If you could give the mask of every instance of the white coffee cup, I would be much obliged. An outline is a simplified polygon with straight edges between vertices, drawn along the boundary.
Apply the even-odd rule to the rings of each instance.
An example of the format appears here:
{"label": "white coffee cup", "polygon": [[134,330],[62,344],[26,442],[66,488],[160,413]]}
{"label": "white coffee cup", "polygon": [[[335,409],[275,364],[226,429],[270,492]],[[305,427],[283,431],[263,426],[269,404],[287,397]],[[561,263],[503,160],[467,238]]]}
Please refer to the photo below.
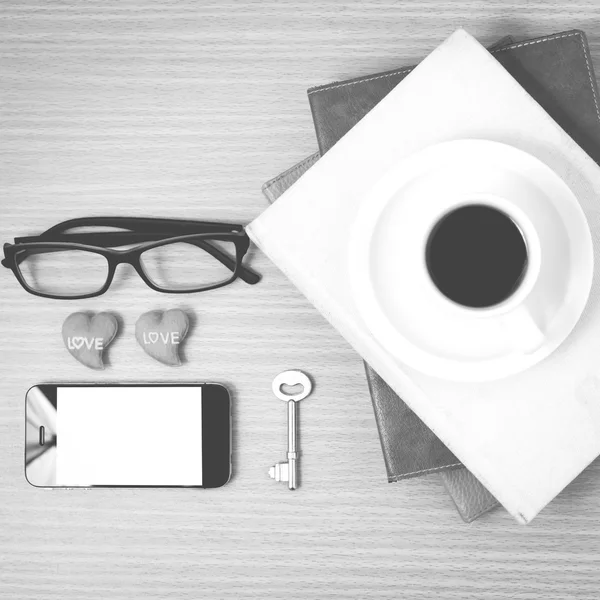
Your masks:
{"label": "white coffee cup", "polygon": [[[358,312],[376,342],[405,365],[440,378],[463,381],[483,381],[501,378],[531,367],[556,349],[573,329],[587,302],[593,275],[593,247],[587,220],[572,191],[547,165],[531,155],[508,145],[484,140],[458,140],[429,147],[400,161],[383,176],[364,197],[352,228],[348,250],[349,280]],[[462,207],[471,205],[488,206],[506,215],[519,230],[526,247],[526,268],[511,293],[499,301],[482,306],[465,305],[451,299],[441,291],[430,275],[426,258],[427,245],[432,231],[444,216]]]}
{"label": "white coffee cup", "polygon": [[[530,352],[542,345],[546,333],[542,305],[530,296],[540,274],[541,258],[540,240],[535,227],[525,212],[508,200],[497,195],[480,193],[470,196],[462,197],[459,202],[437,220],[425,241],[425,248],[437,229],[444,223],[450,214],[455,214],[462,209],[481,208],[497,211],[503,220],[512,222],[515,231],[520,232],[520,240],[524,246],[524,264],[522,274],[515,273],[515,282],[508,282],[514,288],[501,301],[485,306],[474,307],[448,297],[438,288],[431,274],[430,266],[426,264],[429,273],[433,291],[442,301],[451,303],[455,309],[468,314],[477,319],[496,319],[499,325],[499,335],[506,339],[507,347],[517,352]],[[511,251],[502,244],[511,244],[510,239],[500,239],[496,251],[500,255]],[[480,224],[473,220],[471,227],[478,228]],[[473,246],[472,251],[475,253],[482,250]],[[462,228],[461,234],[470,234]]]}

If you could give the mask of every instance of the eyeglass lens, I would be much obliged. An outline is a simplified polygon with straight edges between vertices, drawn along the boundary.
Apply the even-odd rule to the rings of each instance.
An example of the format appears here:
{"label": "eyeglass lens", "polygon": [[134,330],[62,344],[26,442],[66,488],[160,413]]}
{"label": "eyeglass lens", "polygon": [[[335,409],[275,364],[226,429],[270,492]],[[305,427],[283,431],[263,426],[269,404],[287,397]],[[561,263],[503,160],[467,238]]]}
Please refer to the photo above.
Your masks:
{"label": "eyeglass lens", "polygon": [[[201,288],[228,282],[232,277],[235,264],[236,248],[234,242],[210,239],[192,242],[174,242],[146,250],[141,254],[140,261],[145,274],[156,286],[164,290],[182,291]],[[215,249],[232,258],[232,269],[228,268],[223,262],[213,255]]]}
{"label": "eyeglass lens", "polygon": [[65,297],[84,295],[98,292],[105,284],[108,276],[109,268],[107,259],[100,254],[80,250],[64,249],[42,249],[36,250],[24,249],[17,254],[17,264],[20,272],[26,284],[31,290],[40,293]]}

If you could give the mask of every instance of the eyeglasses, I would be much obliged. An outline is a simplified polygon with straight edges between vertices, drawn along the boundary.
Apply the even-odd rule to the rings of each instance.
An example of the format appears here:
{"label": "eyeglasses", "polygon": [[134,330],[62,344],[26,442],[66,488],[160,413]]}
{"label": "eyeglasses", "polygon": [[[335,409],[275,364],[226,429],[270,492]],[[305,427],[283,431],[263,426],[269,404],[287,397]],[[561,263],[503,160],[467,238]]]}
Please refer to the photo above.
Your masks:
{"label": "eyeglasses", "polygon": [[[249,284],[257,284],[261,276],[241,264],[249,246],[249,239],[242,226],[233,224],[170,219],[109,217],[94,217],[68,220],[53,227],[38,236],[15,238],[14,244],[5,244],[3,266],[10,269],[25,290],[37,296],[59,299],[80,299],[98,296],[109,290],[117,265],[124,263],[130,264],[149,287],[157,291],[167,293],[189,293],[205,291],[225,286],[238,278]],[[85,228],[85,233],[71,230]],[[127,245],[128,249],[115,249]]]}

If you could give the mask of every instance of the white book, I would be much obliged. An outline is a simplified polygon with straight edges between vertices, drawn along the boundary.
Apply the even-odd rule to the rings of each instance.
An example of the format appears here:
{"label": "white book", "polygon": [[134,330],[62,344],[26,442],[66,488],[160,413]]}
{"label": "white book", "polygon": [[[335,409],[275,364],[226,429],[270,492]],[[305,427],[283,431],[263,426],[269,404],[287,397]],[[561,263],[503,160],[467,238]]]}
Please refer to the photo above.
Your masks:
{"label": "white book", "polygon": [[523,372],[494,382],[474,383],[443,381],[414,370],[384,350],[366,327],[353,301],[347,263],[350,231],[363,201],[371,188],[392,165],[426,147],[455,139],[485,139],[509,144],[540,159],[564,180],[576,196],[591,227],[597,266],[600,219],[600,168],[473,37],[459,29],[431,54],[351,130],[296,183],[246,229],[251,238],[379,374],[492,493],[517,520],[526,524],[600,453],[600,308],[598,284],[595,276],[590,298],[578,325],[563,344],[545,360]]}

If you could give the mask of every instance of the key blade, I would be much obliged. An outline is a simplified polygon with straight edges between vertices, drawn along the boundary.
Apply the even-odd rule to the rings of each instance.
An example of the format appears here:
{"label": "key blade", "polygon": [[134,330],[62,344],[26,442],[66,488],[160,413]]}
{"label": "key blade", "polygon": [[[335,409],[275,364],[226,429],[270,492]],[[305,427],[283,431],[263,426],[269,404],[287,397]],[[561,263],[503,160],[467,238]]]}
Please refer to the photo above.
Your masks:
{"label": "key blade", "polygon": [[278,463],[269,469],[269,476],[276,481],[289,482],[289,465],[286,461],[285,463]]}

